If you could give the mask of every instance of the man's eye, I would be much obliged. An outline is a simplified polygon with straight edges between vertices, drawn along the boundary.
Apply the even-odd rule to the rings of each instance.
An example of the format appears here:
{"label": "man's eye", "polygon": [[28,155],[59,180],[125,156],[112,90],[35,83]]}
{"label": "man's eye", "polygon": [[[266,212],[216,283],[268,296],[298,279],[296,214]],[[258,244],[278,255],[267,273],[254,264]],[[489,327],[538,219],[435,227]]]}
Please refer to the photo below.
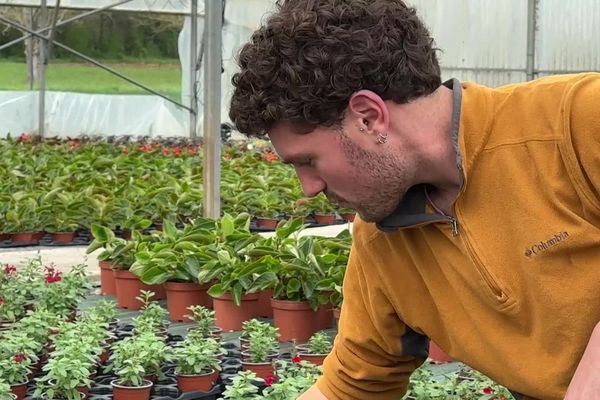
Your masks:
{"label": "man's eye", "polygon": [[297,164],[300,166],[312,166],[313,164],[312,159],[308,159],[306,160],[301,161]]}

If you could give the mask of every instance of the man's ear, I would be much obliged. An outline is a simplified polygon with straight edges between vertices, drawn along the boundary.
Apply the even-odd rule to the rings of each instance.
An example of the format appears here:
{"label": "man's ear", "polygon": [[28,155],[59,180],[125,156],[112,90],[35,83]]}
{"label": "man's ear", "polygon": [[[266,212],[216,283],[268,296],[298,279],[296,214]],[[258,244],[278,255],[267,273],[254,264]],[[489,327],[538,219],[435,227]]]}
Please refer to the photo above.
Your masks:
{"label": "man's ear", "polygon": [[389,125],[389,114],[387,106],[381,97],[375,93],[369,90],[360,90],[351,96],[348,103],[348,116],[360,126],[363,126],[370,131],[377,132],[387,132]]}

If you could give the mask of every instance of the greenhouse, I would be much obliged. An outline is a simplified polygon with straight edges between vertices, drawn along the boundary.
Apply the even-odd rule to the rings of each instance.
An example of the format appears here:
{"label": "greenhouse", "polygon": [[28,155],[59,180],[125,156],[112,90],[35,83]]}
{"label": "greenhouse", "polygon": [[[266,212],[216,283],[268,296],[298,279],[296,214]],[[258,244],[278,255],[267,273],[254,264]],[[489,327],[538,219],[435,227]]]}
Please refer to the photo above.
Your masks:
{"label": "greenhouse", "polygon": [[[600,1],[578,0],[567,5],[551,0],[470,1],[254,0],[0,0],[0,93],[0,400],[46,399],[187,400],[195,399],[360,400],[526,400],[591,399],[574,373],[585,364],[583,337],[591,337],[600,308],[593,297],[595,274],[584,268],[600,259],[598,184],[591,175],[597,164],[598,94],[600,90]],[[413,71],[414,47],[439,46],[436,88],[424,97],[384,97],[398,75],[411,73],[398,90],[416,90],[426,70]],[[411,30],[421,22],[436,41],[411,42],[408,33],[397,52],[379,52],[377,62],[360,54],[332,68],[348,51],[371,51],[378,36],[386,46],[395,44],[394,32],[382,28],[395,11]],[[441,164],[417,163],[408,153],[420,146],[434,156],[440,147],[399,136],[405,124],[414,132],[453,131]],[[453,184],[450,204],[429,178],[428,168]],[[564,283],[559,267],[568,264],[577,275],[577,283]],[[396,57],[411,67],[394,69],[385,63]],[[101,88],[92,69],[112,78]],[[355,124],[340,130],[337,124],[356,115]],[[370,25],[350,14],[378,16]],[[564,316],[575,332],[565,333],[559,326]],[[558,142],[569,125],[569,143]],[[547,189],[534,192],[525,179]],[[343,37],[353,25],[359,26],[346,41]],[[555,339],[538,336],[548,328]],[[396,72],[385,75],[378,68],[391,68]],[[357,90],[345,95],[356,79]],[[498,223],[506,217],[512,227]]]}

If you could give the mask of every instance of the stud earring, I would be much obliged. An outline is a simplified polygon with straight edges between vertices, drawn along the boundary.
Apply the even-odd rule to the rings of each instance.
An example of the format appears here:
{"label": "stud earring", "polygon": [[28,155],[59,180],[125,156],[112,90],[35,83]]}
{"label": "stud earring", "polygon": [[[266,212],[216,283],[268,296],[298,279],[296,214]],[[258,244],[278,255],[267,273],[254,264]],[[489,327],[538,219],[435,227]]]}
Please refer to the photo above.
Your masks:
{"label": "stud earring", "polygon": [[361,127],[360,126],[359,130],[361,133],[365,133],[365,129]]}
{"label": "stud earring", "polygon": [[380,144],[384,144],[386,143],[388,138],[388,134],[384,132],[385,133],[379,133],[378,131],[377,136],[377,143]]}

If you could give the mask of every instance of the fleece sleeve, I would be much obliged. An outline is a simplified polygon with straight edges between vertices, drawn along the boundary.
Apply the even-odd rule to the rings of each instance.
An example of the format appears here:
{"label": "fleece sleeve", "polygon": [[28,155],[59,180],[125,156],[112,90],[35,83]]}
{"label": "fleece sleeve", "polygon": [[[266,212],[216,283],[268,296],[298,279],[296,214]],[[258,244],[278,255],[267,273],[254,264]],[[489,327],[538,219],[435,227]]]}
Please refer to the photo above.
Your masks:
{"label": "fleece sleeve", "polygon": [[411,373],[423,363],[427,356],[428,339],[405,325],[398,316],[383,290],[377,269],[361,262],[360,251],[354,241],[344,281],[343,292],[344,297],[338,329],[333,349],[323,364],[323,375],[316,384],[328,400],[397,400],[405,394]]}
{"label": "fleece sleeve", "polygon": [[588,201],[592,202],[596,207],[600,209],[600,73],[588,74],[574,85],[571,92],[570,103],[567,109],[569,116],[570,139],[574,150],[574,156],[579,167],[575,177]]}

